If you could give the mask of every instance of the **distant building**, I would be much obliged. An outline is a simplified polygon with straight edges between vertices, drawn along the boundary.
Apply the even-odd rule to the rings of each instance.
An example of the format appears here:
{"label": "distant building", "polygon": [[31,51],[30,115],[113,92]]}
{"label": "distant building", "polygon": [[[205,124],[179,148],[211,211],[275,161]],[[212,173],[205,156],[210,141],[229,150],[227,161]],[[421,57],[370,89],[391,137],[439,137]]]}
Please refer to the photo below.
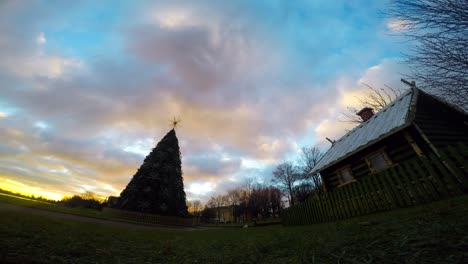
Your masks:
{"label": "distant building", "polygon": [[468,116],[466,112],[445,102],[444,100],[428,94],[416,88],[412,88],[374,115],[371,108],[366,108],[358,113],[362,118],[364,122],[333,143],[331,147],[317,164],[310,174],[321,174],[324,191],[330,191],[396,165],[411,158],[433,154],[440,158],[439,149],[458,142],[468,143]]}

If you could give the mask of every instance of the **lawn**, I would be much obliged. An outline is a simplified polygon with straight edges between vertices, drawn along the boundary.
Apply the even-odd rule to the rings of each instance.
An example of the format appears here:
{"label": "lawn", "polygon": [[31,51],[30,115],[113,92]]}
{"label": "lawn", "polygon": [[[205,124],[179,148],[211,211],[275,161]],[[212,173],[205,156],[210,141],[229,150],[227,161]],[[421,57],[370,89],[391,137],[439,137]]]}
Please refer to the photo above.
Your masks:
{"label": "lawn", "polygon": [[102,215],[100,211],[91,209],[83,208],[72,208],[63,206],[58,204],[48,203],[44,203],[44,202],[27,199],[20,197],[16,197],[8,195],[9,196],[0,194],[0,202],[8,203],[12,204],[19,205],[26,207],[35,208],[44,210],[64,213],[84,216],[96,218],[106,219],[106,217]]}
{"label": "lawn", "polygon": [[307,226],[285,227],[279,225],[253,228],[235,228],[193,231],[175,230],[140,230],[45,217],[16,212],[1,211],[0,224],[0,263],[193,263],[467,263],[468,256],[465,252],[468,247],[468,196],[464,196],[419,207],[372,215],[331,223]]}

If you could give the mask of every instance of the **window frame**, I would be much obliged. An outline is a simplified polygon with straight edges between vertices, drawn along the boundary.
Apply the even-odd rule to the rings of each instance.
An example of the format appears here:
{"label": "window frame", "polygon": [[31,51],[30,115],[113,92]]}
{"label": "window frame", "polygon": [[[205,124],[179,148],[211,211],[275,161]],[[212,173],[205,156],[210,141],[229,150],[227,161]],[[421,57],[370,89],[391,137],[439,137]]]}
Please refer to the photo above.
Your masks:
{"label": "window frame", "polygon": [[[365,156],[364,159],[372,175],[373,174],[377,174],[380,172],[388,169],[395,165],[396,164],[392,162],[388,155],[386,151],[386,147],[383,147]],[[387,165],[387,167],[383,169],[379,170],[373,168],[372,163],[370,159],[370,157],[375,155],[381,153]]]}
{"label": "window frame", "polygon": [[[353,174],[351,167],[351,165],[345,165],[335,170],[334,172],[337,176],[339,181],[339,183],[338,187],[342,187],[343,186],[351,183],[356,181],[356,179]],[[338,172],[345,170],[349,170],[351,178],[350,180],[345,182],[342,178],[341,174]]]}

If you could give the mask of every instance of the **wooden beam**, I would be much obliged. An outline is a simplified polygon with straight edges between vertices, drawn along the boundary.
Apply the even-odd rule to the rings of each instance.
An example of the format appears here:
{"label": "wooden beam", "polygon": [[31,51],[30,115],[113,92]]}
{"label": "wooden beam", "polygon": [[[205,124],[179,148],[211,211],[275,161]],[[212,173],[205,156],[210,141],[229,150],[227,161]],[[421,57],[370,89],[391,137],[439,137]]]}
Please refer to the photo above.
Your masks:
{"label": "wooden beam", "polygon": [[322,183],[322,188],[324,193],[327,192],[326,183],[324,179],[324,178],[320,172],[320,175]]}
{"label": "wooden beam", "polygon": [[[419,157],[423,157],[425,156],[423,152],[419,146],[417,144],[413,138],[407,130],[405,130],[404,129],[403,134],[405,138],[416,153]],[[417,125],[415,124],[414,124],[415,126]]]}
{"label": "wooden beam", "polygon": [[437,157],[442,163],[444,166],[452,175],[457,176],[457,174],[454,168],[451,167],[445,159],[443,159],[443,158],[438,150],[432,143],[430,140],[425,134],[419,127],[415,122],[414,125],[418,132],[419,132],[423,139],[429,146],[433,151]]}

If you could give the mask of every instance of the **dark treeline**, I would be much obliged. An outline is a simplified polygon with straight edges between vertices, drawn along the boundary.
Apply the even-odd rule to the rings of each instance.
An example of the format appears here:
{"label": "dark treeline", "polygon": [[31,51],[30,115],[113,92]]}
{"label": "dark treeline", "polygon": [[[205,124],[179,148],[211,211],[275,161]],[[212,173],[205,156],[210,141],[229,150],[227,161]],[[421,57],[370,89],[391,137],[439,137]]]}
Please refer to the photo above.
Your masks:
{"label": "dark treeline", "polygon": [[279,213],[283,205],[281,191],[277,188],[273,186],[265,186],[258,184],[254,185],[250,184],[246,184],[246,186],[233,189],[224,195],[220,195],[210,198],[201,214],[202,221],[209,222],[213,220],[223,222],[244,222],[251,221],[258,218],[262,219],[279,217]]}
{"label": "dark treeline", "polygon": [[74,208],[78,207],[91,209],[100,210],[106,205],[106,202],[103,202],[91,192],[88,191],[80,195],[75,195],[71,197],[66,197],[62,199],[62,200],[58,202],[61,205]]}
{"label": "dark treeline", "polygon": [[323,155],[323,152],[316,147],[303,147],[301,151],[300,155],[296,162],[284,161],[277,165],[273,173],[273,177],[269,185],[246,183],[245,186],[230,190],[227,194],[211,197],[205,206],[205,209],[199,212],[202,221],[209,222],[247,222],[254,221],[258,219],[265,219],[278,218],[282,209],[287,205],[293,205],[305,201],[308,197],[322,192],[322,184],[319,175],[309,176],[309,173]]}

